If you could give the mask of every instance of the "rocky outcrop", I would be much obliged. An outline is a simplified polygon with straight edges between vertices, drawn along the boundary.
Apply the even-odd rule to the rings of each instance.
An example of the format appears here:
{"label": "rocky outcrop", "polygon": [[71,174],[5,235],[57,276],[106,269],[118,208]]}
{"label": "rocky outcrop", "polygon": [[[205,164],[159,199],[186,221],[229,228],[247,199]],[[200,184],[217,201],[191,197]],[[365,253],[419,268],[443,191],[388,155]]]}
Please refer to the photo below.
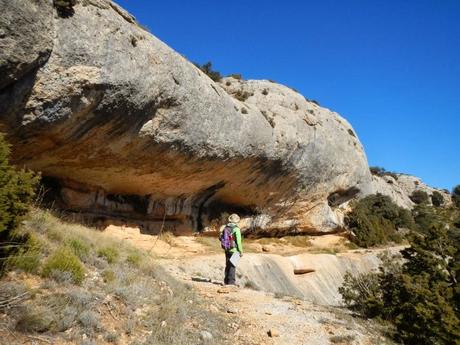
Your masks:
{"label": "rocky outcrop", "polygon": [[191,63],[139,26],[130,15],[113,3],[105,0],[79,0],[70,13],[57,13],[51,1],[1,0],[0,67],[0,124],[13,145],[13,162],[42,172],[60,207],[102,219],[113,217],[136,219],[153,232],[167,224],[172,231],[199,229],[222,212],[238,212],[244,215],[264,214],[262,226],[256,220],[250,230],[274,233],[331,231],[341,224],[336,208],[356,196],[370,191],[370,176],[364,151],[351,125],[337,114],[305,99],[302,95],[284,86],[267,81],[247,81],[227,78],[216,84]]}
{"label": "rocky outcrop", "polygon": [[[414,176],[403,174],[395,174],[394,176],[386,175],[380,176],[372,175],[372,193],[379,193],[391,197],[394,202],[403,208],[410,209],[414,207],[415,205],[410,198],[414,191],[422,191],[427,193],[429,197],[436,191],[440,193],[444,200],[443,206],[448,206],[452,204],[451,196],[448,191],[439,189],[433,188],[423,183],[421,179]],[[431,198],[429,198],[429,202],[431,205]]]}
{"label": "rocky outcrop", "polygon": [[[343,304],[341,296],[338,290],[343,283],[345,275],[350,272],[354,276],[377,270],[381,262],[379,256],[385,252],[396,254],[404,247],[392,247],[392,248],[361,251],[351,251],[335,255],[329,254],[311,254],[307,253],[291,256],[282,256],[274,254],[245,254],[238,267],[239,276],[238,283],[243,286],[249,286],[256,289],[273,293],[298,297],[317,304],[337,306]],[[181,267],[182,273],[189,277],[199,272],[202,277],[218,282],[222,280],[222,274],[225,263],[220,255],[207,255],[205,260],[200,256],[169,264],[173,267],[177,265]],[[312,272],[301,275],[294,274],[294,269],[309,267]]]}

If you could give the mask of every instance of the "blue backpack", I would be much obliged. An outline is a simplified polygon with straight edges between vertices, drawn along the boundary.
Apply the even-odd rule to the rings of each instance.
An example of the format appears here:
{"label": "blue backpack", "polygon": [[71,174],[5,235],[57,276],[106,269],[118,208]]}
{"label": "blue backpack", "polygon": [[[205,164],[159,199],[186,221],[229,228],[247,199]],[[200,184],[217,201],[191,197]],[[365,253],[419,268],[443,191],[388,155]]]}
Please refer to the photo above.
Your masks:
{"label": "blue backpack", "polygon": [[227,224],[220,235],[221,248],[227,251],[231,249],[235,248],[235,242],[232,232],[233,234],[233,227]]}

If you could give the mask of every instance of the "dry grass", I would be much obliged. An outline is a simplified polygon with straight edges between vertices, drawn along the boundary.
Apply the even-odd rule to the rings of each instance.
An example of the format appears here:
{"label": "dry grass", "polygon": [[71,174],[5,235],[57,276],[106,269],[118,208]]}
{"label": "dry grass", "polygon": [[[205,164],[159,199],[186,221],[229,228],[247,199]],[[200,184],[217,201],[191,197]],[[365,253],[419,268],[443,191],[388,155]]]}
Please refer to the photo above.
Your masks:
{"label": "dry grass", "polygon": [[[12,343],[21,339],[26,339],[36,333],[43,333],[55,342],[59,339],[72,343],[99,343],[98,339],[104,339],[107,343],[170,344],[201,344],[200,332],[204,330],[212,330],[214,342],[222,344],[230,343],[224,336],[230,331],[227,327],[228,320],[208,310],[203,302],[189,286],[169,276],[148,254],[100,232],[77,224],[66,223],[46,211],[34,209],[19,231],[23,235],[34,234],[35,240],[41,243],[40,249],[37,253],[39,265],[34,273],[20,273],[24,269],[13,265],[9,268],[17,273],[7,273],[6,282],[0,282],[0,298],[8,299],[26,292],[26,298],[19,299],[17,304],[5,311],[5,323],[13,336],[5,341]],[[40,275],[43,271],[42,262],[48,262],[63,250],[73,255],[73,261],[78,260],[84,267],[86,275],[80,286],[74,285],[72,279],[66,279],[66,271],[57,269],[48,278]],[[23,282],[27,280],[38,282],[32,293]]]}
{"label": "dry grass", "polygon": [[169,231],[163,231],[165,232],[161,232],[159,236],[159,239],[163,241],[169,245],[171,246],[175,246],[176,245],[175,241],[175,237],[173,233]]}

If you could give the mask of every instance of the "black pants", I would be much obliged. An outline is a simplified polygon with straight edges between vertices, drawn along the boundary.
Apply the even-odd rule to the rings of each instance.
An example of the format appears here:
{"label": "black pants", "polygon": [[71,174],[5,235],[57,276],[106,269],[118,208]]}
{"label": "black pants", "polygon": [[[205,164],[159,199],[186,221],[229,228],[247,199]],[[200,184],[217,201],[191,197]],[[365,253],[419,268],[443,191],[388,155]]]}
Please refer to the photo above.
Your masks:
{"label": "black pants", "polygon": [[236,283],[236,279],[235,274],[236,276],[236,267],[230,262],[230,258],[234,254],[229,252],[225,252],[226,260],[225,275],[224,282],[225,286],[230,284],[235,285]]}

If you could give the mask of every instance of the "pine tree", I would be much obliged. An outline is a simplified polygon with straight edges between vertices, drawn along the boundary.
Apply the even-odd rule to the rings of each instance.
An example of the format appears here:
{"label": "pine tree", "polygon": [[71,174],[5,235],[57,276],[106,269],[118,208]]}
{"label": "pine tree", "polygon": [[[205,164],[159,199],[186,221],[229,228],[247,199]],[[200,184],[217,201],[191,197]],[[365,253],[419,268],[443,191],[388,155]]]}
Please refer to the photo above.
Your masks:
{"label": "pine tree", "polygon": [[[10,147],[6,142],[3,135],[0,133],[0,257],[4,259],[14,253],[15,249],[1,244],[14,239],[13,231],[18,225],[21,219],[27,212],[31,201],[34,195],[35,188],[38,182],[39,176],[24,170],[16,170],[10,164],[8,159],[10,152]],[[0,275],[3,273],[7,260],[0,260]]]}
{"label": "pine tree", "polygon": [[452,193],[452,200],[456,207],[459,208],[460,208],[460,185],[458,185],[454,187]]}
{"label": "pine tree", "polygon": [[26,170],[15,170],[10,164],[8,158],[10,151],[10,147],[6,142],[3,135],[0,134],[0,241],[5,240],[13,229],[17,226],[22,216],[26,214],[30,202],[34,195],[34,191],[38,181],[38,176]]}

